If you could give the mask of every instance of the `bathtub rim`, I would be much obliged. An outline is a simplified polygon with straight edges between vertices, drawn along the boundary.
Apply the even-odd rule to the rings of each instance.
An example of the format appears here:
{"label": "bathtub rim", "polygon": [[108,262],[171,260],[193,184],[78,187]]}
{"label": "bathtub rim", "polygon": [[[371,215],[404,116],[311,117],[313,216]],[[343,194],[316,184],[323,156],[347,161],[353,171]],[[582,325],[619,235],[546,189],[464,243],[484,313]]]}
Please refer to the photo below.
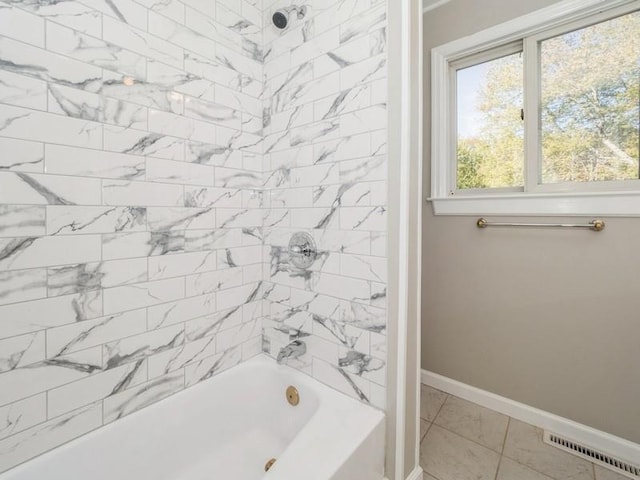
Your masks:
{"label": "bathtub rim", "polygon": [[[363,427],[359,441],[354,441],[346,447],[340,443],[326,442],[333,456],[328,453],[318,467],[317,472],[322,472],[322,479],[330,479],[334,474],[373,431],[382,424],[384,441],[385,415],[381,410],[357,400],[327,385],[300,371],[286,365],[280,365],[268,355],[261,353],[238,364],[228,368],[209,378],[196,384],[178,391],[152,404],[137,410],[117,420],[109,422],[14,466],[0,473],[0,480],[22,480],[30,478],[30,474],[46,471],[47,464],[55,455],[73,448],[80,443],[103,435],[106,431],[117,429],[125,421],[162,412],[162,408],[181,394],[196,396],[204,394],[198,392],[210,387],[218,380],[229,378],[238,370],[265,369],[286,380],[287,384],[298,385],[303,389],[310,389],[317,397],[318,404],[300,430],[296,432],[291,440],[279,457],[280,463],[269,472],[268,480],[289,480],[301,471],[296,468],[300,464],[313,465],[318,456],[314,454],[313,445],[305,447],[299,444],[301,434],[303,440],[308,439],[310,426],[314,428],[322,427],[326,434],[327,426],[333,426],[333,433],[344,429],[344,423],[336,422],[330,406],[335,405],[352,413],[355,417],[358,425]],[[100,401],[78,408],[75,412],[95,407]],[[384,442],[380,455],[384,458]],[[327,458],[337,459],[327,463]],[[281,399],[285,401],[284,390]],[[57,418],[74,413],[70,412]],[[335,448],[342,445],[342,449]]]}

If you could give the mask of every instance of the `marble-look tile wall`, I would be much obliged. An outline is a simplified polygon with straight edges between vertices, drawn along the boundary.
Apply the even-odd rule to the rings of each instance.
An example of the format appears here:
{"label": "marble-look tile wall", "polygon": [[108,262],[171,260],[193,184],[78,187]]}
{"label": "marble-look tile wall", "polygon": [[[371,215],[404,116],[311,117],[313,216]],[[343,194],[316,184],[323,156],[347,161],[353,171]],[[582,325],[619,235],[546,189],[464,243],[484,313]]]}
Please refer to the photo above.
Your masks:
{"label": "marble-look tile wall", "polygon": [[207,378],[262,351],[262,216],[263,17],[261,0],[1,0],[0,5],[0,471]]}
{"label": "marble-look tile wall", "polygon": [[[297,6],[304,19],[292,12],[291,28],[281,33],[270,24],[273,11],[291,4],[277,0],[73,0],[61,2],[0,0],[0,471],[173,394],[262,351],[368,403],[384,409],[386,376],[386,3],[380,0],[311,0]],[[319,247],[320,257],[309,270],[298,270],[289,263],[286,248],[291,232],[311,231]]]}
{"label": "marble-look tile wall", "polygon": [[[311,0],[293,5],[287,0],[264,0],[264,48],[265,58],[264,131],[265,199],[270,207],[264,223],[265,247],[265,289],[264,350],[279,361],[295,367],[344,392],[381,408],[385,407],[386,363],[386,220],[387,164],[386,2],[378,0]],[[319,250],[319,258],[309,270],[299,270],[289,262],[287,247],[291,233],[302,230],[312,232]],[[287,31],[279,32],[272,26],[271,16],[276,9],[285,7],[290,11],[291,25]]]}

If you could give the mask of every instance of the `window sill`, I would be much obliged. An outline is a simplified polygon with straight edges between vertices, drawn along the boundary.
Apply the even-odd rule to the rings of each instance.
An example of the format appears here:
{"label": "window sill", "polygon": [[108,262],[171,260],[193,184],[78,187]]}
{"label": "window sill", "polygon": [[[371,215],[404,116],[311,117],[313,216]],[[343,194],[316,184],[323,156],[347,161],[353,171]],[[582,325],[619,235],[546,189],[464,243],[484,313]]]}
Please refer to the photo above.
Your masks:
{"label": "window sill", "polygon": [[481,215],[526,216],[601,216],[640,217],[640,191],[628,192],[568,193],[533,194],[469,195],[462,195],[443,198],[429,198],[428,201],[432,202],[435,215]]}

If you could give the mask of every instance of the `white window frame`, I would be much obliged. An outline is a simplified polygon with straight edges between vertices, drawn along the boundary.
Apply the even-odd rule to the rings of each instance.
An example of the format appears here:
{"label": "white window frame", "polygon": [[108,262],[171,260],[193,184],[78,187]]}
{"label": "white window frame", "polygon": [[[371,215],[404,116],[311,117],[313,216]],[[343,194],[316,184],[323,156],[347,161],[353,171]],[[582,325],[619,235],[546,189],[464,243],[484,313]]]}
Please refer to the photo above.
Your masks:
{"label": "white window frame", "polygon": [[[526,95],[527,91],[539,91],[538,42],[639,9],[640,0],[565,0],[554,5],[472,35],[432,49],[432,118],[431,179],[432,187],[430,200],[436,215],[498,215],[591,216],[640,216],[640,180],[582,183],[539,184],[539,170],[540,166],[539,141],[530,142],[526,139],[538,138],[539,118],[538,95]],[[503,48],[512,50],[520,41],[524,54],[525,120],[525,188],[457,190],[455,82],[456,72],[463,60],[475,57],[481,64],[483,53],[489,55]],[[538,161],[526,161],[536,157]]]}

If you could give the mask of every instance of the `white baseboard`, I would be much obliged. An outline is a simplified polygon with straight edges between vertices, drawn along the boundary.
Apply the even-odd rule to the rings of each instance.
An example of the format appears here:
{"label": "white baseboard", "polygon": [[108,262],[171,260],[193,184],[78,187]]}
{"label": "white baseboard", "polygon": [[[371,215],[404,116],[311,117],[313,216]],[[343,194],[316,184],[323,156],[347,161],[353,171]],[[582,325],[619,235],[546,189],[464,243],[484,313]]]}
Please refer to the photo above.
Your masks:
{"label": "white baseboard", "polygon": [[[407,476],[406,480],[422,480],[423,471],[421,467],[419,466],[418,466]],[[382,480],[388,480],[387,476]]]}
{"label": "white baseboard", "polygon": [[527,423],[579,442],[610,455],[634,464],[640,456],[640,445],[624,439],[565,418],[457,381],[429,371],[421,370],[421,380],[424,384]]}
{"label": "white baseboard", "polygon": [[423,476],[423,472],[422,467],[418,466],[407,477],[406,480],[422,480]]}

